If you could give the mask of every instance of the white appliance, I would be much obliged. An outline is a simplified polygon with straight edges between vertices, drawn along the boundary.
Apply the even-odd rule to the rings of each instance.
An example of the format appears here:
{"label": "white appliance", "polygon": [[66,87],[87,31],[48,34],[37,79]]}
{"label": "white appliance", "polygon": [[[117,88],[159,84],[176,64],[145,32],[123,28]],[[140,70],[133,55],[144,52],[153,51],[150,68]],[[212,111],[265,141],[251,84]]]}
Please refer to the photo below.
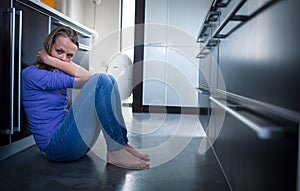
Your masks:
{"label": "white appliance", "polygon": [[131,60],[128,55],[120,53],[119,53],[111,59],[111,61],[107,64],[106,73],[113,75],[117,81],[120,93],[121,98],[123,101],[129,98],[131,94],[133,87],[132,81],[133,69],[133,65]]}

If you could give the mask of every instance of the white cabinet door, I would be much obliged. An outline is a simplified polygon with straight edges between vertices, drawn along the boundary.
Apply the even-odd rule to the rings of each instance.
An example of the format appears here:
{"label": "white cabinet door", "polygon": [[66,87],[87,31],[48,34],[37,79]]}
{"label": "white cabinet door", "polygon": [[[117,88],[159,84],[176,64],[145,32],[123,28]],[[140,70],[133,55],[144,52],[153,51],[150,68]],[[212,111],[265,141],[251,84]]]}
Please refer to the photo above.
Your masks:
{"label": "white cabinet door", "polygon": [[167,29],[167,16],[168,18],[167,10],[168,0],[145,0],[146,3],[145,7],[145,27],[144,25],[145,31],[144,42],[146,45],[153,44],[157,45],[157,44],[161,45],[165,45],[166,43]]}
{"label": "white cabinet door", "polygon": [[143,66],[144,70],[143,77],[144,75],[143,84],[143,105],[152,105],[165,106],[166,104],[166,62],[165,64],[166,58],[166,47],[160,46],[162,47],[145,46],[144,51],[144,62]]}
{"label": "white cabinet door", "polygon": [[196,43],[197,34],[199,30],[201,22],[204,18],[209,1],[189,0],[184,1],[180,0],[146,0],[145,19],[145,31],[144,66],[143,105],[159,105],[185,107],[198,107],[198,95],[195,89],[198,85],[199,81],[199,66],[196,57],[199,50],[199,44]]}
{"label": "white cabinet door", "polygon": [[169,47],[167,51],[167,77],[166,83],[167,83],[166,101],[168,106],[177,106],[192,107],[196,107],[198,103],[198,94],[195,88],[198,84],[199,75],[198,77],[199,70],[197,62],[193,62],[185,52],[197,52],[191,47]]}
{"label": "white cabinet door", "polygon": [[167,19],[167,4],[168,0],[145,0],[146,4],[145,15],[145,19],[144,50],[143,77],[143,105],[162,106],[166,106],[166,51]]}
{"label": "white cabinet door", "polygon": [[[203,20],[206,15],[208,5],[209,7],[210,0],[168,0],[168,25],[169,27],[167,32],[168,42],[170,46],[199,46],[195,39],[197,36]],[[181,35],[184,34],[184,36]]]}

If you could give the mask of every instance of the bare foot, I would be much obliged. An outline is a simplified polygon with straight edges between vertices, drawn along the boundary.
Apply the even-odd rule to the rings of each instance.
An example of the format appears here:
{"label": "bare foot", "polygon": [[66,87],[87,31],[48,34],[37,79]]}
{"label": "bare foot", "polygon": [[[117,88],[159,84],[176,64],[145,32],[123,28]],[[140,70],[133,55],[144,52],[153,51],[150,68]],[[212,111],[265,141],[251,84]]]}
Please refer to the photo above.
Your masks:
{"label": "bare foot", "polygon": [[118,150],[110,152],[107,152],[107,162],[116,166],[117,166],[128,169],[144,169],[149,168],[149,163],[145,161],[139,159],[134,156],[125,150],[125,148],[123,148]]}
{"label": "bare foot", "polygon": [[150,158],[148,154],[137,151],[134,147],[128,144],[125,144],[125,147],[124,147],[126,150],[127,151],[136,157],[145,161],[150,161]]}

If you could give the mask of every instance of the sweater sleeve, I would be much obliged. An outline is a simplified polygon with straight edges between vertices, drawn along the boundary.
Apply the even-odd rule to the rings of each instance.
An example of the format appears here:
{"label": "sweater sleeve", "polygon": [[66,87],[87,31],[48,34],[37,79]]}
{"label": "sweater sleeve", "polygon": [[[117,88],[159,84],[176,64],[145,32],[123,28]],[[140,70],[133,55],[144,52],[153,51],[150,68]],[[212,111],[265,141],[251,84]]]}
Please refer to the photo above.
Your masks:
{"label": "sweater sleeve", "polygon": [[43,90],[55,90],[67,88],[73,88],[75,81],[74,77],[64,73],[60,71],[51,72],[46,70],[40,69],[34,66],[31,66],[23,70],[22,74],[23,76],[23,80],[27,80],[25,81],[33,87],[31,88],[35,88]]}

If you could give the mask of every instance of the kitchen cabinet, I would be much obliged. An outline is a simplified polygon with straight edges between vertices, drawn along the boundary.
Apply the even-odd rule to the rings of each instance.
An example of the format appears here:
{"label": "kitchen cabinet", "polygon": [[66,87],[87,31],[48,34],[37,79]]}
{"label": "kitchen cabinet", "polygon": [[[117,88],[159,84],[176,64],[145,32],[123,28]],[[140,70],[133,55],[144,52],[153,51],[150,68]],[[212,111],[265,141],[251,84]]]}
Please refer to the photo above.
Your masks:
{"label": "kitchen cabinet", "polygon": [[[213,110],[219,110],[223,109],[225,112],[225,117],[220,128],[217,136],[213,143],[212,148],[214,151],[228,183],[232,190],[297,190],[298,162],[299,126],[298,122],[289,120],[282,116],[272,115],[266,111],[259,113],[258,111],[254,112],[251,108],[254,105],[241,102],[235,102],[231,99],[221,101],[216,98],[210,97],[212,104]],[[220,114],[215,114],[217,121]]]}
{"label": "kitchen cabinet", "polygon": [[200,43],[200,50],[196,57],[199,59],[199,74],[198,85],[197,89],[199,93],[198,94],[198,100],[200,109],[205,109],[208,111],[203,113],[199,118],[203,126],[206,131],[207,137],[210,138],[210,141],[213,141],[217,135],[217,130],[215,127],[216,121],[214,116],[216,111],[211,109],[210,101],[209,100],[209,96],[215,94],[217,87],[217,82],[219,77],[218,72],[219,57],[219,53],[218,40],[216,39],[210,40],[213,33],[220,24],[220,14],[217,10],[219,5],[216,4],[216,1],[211,0],[207,6],[205,11],[206,15],[203,20],[203,22],[199,30],[197,38],[197,42]]}
{"label": "kitchen cabinet", "polygon": [[21,94],[20,90],[21,78],[21,70],[27,66],[32,65],[36,60],[36,53],[43,48],[43,43],[45,38],[53,28],[51,23],[55,20],[59,22],[70,26],[80,32],[80,47],[78,53],[74,59],[88,69],[89,63],[89,55],[91,36],[92,32],[88,28],[73,22],[62,14],[54,10],[39,2],[34,1],[16,0],[2,0],[0,3],[0,12],[1,16],[0,23],[1,27],[0,42],[0,74],[1,78],[0,83],[0,88],[1,92],[0,97],[0,106],[1,120],[2,124],[0,128],[0,159],[7,157],[26,148],[34,143],[26,117],[21,104]]}
{"label": "kitchen cabinet", "polygon": [[[192,62],[180,52],[174,48],[159,46],[145,46],[144,60],[144,82],[143,105],[165,106],[190,107],[195,107],[195,102],[197,102],[197,98],[195,88],[197,86],[198,76],[197,72],[198,70],[198,65],[196,65]],[[193,90],[191,94],[185,95],[188,90]],[[188,47],[183,47],[188,51]],[[182,68],[184,64],[185,68]]]}
{"label": "kitchen cabinet", "polygon": [[[214,144],[214,148],[224,172],[224,174],[228,180],[232,190],[243,190],[247,191],[254,190],[258,191],[273,190],[296,190],[298,143],[297,136],[291,137],[289,135],[279,138],[271,137],[267,139],[261,139],[256,132],[230,114],[227,113],[220,133]],[[261,125],[266,124],[273,126],[274,120],[271,124],[267,121],[261,119],[256,116],[243,111],[238,111],[242,115]],[[287,128],[297,128],[295,124],[291,124],[282,127]]]}
{"label": "kitchen cabinet", "polygon": [[158,105],[165,106],[166,104],[165,94],[166,90],[166,69],[165,60],[166,55],[162,53],[166,52],[166,48],[162,46],[161,47],[157,46],[145,46],[144,51],[144,57],[145,61],[143,65],[144,69],[143,77],[144,77],[143,85],[144,89],[143,96],[143,104],[146,105],[153,105],[160,106]]}
{"label": "kitchen cabinet", "polygon": [[[295,111],[299,111],[300,107],[300,89],[297,87],[300,80],[300,68],[298,63],[300,59],[297,49],[300,41],[297,37],[300,26],[298,21],[299,15],[295,8],[299,8],[299,3],[292,0],[287,1],[279,1],[271,7],[246,23],[231,35],[220,43],[220,66],[226,85],[226,91],[236,94],[241,95]],[[243,12],[252,12],[251,8],[256,3],[248,1],[243,7]]]}
{"label": "kitchen cabinet", "polygon": [[5,145],[30,135],[31,133],[21,106],[20,99],[20,81],[21,69],[26,66],[34,63],[36,59],[35,53],[43,48],[43,41],[48,33],[48,23],[49,17],[19,2],[14,1],[12,6],[9,5],[10,1],[2,1],[1,8],[2,12],[1,12],[3,19],[1,25],[5,32],[1,33],[1,70],[1,116],[2,120],[0,145]]}
{"label": "kitchen cabinet", "polygon": [[[206,63],[204,71],[209,75],[207,93],[209,95],[210,105],[209,123],[207,123],[206,131],[221,168],[232,190],[297,190],[299,172],[298,168],[299,152],[300,90],[297,85],[299,81],[300,67],[298,63],[300,59],[297,49],[299,42],[297,36],[300,26],[298,21],[300,4],[297,0],[280,1],[282,0],[258,0],[252,1],[248,0],[214,0],[199,31],[198,40],[201,44],[198,56],[200,65]],[[216,58],[214,63],[210,60],[212,56]]]}

